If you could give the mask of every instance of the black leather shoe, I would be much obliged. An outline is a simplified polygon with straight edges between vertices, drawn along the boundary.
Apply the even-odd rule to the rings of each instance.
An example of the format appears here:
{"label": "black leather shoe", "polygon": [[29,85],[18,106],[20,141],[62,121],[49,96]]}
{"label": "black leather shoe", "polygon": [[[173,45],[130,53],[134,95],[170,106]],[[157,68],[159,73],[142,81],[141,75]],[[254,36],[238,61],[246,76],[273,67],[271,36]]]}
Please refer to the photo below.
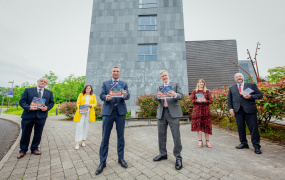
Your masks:
{"label": "black leather shoe", "polygon": [[236,149],[244,149],[244,148],[248,149],[249,148],[248,144],[241,144],[237,146],[236,145]]}
{"label": "black leather shoe", "polygon": [[106,164],[104,161],[102,164],[101,162],[95,173],[97,175],[99,175],[103,170],[106,166]]}
{"label": "black leather shoe", "polygon": [[160,161],[166,159],[167,159],[167,155],[161,156],[163,155],[160,155],[156,156],[154,159],[153,157],[153,161]]}
{"label": "black leather shoe", "polygon": [[255,149],[255,153],[258,154],[262,154],[262,151],[259,149]]}
{"label": "black leather shoe", "polygon": [[176,158],[176,162],[175,167],[176,170],[181,170],[183,166],[182,165],[182,158]]}
{"label": "black leather shoe", "polygon": [[124,159],[118,159],[118,163],[121,164],[122,167],[127,168],[128,166]]}

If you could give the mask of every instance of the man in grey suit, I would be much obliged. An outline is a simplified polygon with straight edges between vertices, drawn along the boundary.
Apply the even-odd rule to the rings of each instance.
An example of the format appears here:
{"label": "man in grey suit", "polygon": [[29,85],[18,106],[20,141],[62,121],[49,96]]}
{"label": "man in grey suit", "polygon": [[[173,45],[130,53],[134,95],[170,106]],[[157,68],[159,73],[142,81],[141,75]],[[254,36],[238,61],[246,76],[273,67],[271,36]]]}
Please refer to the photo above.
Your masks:
{"label": "man in grey suit", "polygon": [[160,99],[162,94],[159,90],[157,94],[154,97],[154,99],[159,102],[156,119],[158,119],[158,132],[159,146],[159,150],[160,154],[152,160],[155,161],[159,161],[167,159],[166,141],[167,139],[167,127],[169,123],[173,138],[174,144],[173,154],[176,158],[176,162],[175,166],[176,170],[182,169],[182,158],[180,154],[182,150],[181,140],[180,135],[180,130],[179,117],[183,116],[181,108],[178,100],[180,100],[184,98],[181,88],[179,84],[171,81],[169,81],[169,76],[168,72],[164,70],[160,74],[160,78],[163,82],[162,86],[172,86],[172,90],[167,93],[174,98]]}

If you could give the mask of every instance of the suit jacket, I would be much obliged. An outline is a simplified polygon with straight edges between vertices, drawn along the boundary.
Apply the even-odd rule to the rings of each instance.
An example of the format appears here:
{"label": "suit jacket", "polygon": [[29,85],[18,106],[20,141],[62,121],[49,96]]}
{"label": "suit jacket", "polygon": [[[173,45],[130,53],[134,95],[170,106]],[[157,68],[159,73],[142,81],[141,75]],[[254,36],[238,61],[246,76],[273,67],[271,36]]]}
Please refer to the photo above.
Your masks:
{"label": "suit jacket", "polygon": [[[109,93],[110,90],[113,86],[114,85],[112,79],[104,82],[103,81],[102,89],[100,94],[100,98],[104,103],[101,111],[101,115],[105,115],[110,116],[113,110],[114,105],[115,101],[115,98],[111,99],[112,100],[107,101],[106,97]],[[127,94],[125,98],[121,97],[120,98],[116,98],[117,100],[118,111],[120,115],[124,115],[128,113],[125,101],[126,99],[127,101],[130,97],[128,90],[128,86],[126,82],[120,80],[119,79],[118,84],[123,84],[124,86],[124,90],[126,90],[127,92]]]}
{"label": "suit jacket", "polygon": [[36,111],[29,111],[31,103],[34,97],[38,97],[37,87],[32,87],[34,88],[26,88],[19,102],[20,105],[24,110],[21,117],[24,119],[30,119],[37,118],[41,119],[49,117],[48,116],[48,111],[53,108],[54,104],[53,95],[52,91],[45,89],[44,88],[44,93],[42,96],[43,99],[46,99],[45,106],[47,106],[47,111],[36,110]]}
{"label": "suit jacket", "polygon": [[238,90],[237,84],[234,85],[229,88],[228,99],[228,106],[229,110],[232,109],[236,112],[238,112],[240,108],[240,107],[242,103],[243,108],[246,113],[257,113],[257,110],[255,100],[257,99],[261,99],[263,96],[258,88],[256,84],[252,83],[244,83],[244,89],[249,88],[250,88],[255,91],[252,94],[251,92],[251,96],[249,99],[245,99],[242,95],[241,96]]}
{"label": "suit jacket", "polygon": [[[89,123],[90,122],[94,122],[96,120],[95,115],[95,109],[94,109],[97,105],[96,97],[93,93],[92,95],[89,95],[89,104],[93,107],[90,107]],[[78,122],[80,122],[80,119],[82,114],[80,113],[79,112],[79,105],[83,105],[85,104],[86,94],[82,95],[84,94],[80,93],[78,98],[77,101],[77,109],[75,115],[73,119],[73,121]]]}
{"label": "suit jacket", "polygon": [[[169,84],[169,86],[172,86],[172,90],[177,93],[177,97],[175,98],[169,98],[165,100],[167,100],[169,112],[172,118],[176,118],[184,116],[183,115],[180,105],[178,100],[181,100],[185,97],[184,96],[182,92],[181,86],[177,83],[170,81]],[[156,94],[154,97],[155,100],[159,102],[156,118],[159,119],[163,118],[162,117],[164,103],[164,99],[159,99]],[[161,84],[161,86],[164,86],[164,84]]]}

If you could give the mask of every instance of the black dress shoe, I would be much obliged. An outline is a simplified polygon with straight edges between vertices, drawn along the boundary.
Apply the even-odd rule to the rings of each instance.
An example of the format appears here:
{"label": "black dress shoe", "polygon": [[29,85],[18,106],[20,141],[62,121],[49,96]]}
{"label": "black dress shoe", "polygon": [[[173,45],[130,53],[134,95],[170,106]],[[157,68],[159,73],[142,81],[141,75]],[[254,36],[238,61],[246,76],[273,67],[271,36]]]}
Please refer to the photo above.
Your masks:
{"label": "black dress shoe", "polygon": [[175,167],[176,170],[181,170],[182,168],[182,158],[176,158],[176,162]]}
{"label": "black dress shoe", "polygon": [[249,148],[248,144],[241,144],[237,146],[236,145],[236,149],[244,149],[244,148],[248,149]]}
{"label": "black dress shoe", "polygon": [[154,159],[153,157],[153,161],[160,161],[166,159],[167,159],[167,155],[161,156],[163,155],[160,155],[156,156]]}
{"label": "black dress shoe", "polygon": [[255,153],[258,154],[262,154],[262,151],[259,149],[255,149]]}
{"label": "black dress shoe", "polygon": [[118,163],[121,164],[122,167],[127,168],[128,166],[124,159],[118,159]]}
{"label": "black dress shoe", "polygon": [[101,162],[95,173],[97,175],[99,175],[103,170],[106,166],[106,162],[103,162],[102,164]]}

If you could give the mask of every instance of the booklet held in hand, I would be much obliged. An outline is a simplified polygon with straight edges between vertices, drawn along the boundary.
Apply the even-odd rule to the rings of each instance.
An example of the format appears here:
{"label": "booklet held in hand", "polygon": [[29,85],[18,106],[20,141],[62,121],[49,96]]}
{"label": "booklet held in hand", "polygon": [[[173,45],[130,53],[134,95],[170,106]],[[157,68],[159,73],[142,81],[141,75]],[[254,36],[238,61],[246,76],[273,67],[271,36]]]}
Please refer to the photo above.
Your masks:
{"label": "booklet held in hand", "polygon": [[46,99],[38,98],[39,97],[34,97],[31,103],[31,107],[35,107],[40,108],[45,106],[45,103]]}
{"label": "booklet held in hand", "polygon": [[124,85],[122,84],[116,84],[110,89],[109,94],[113,97],[123,97],[123,95]]}
{"label": "booklet held in hand", "polygon": [[162,94],[160,98],[158,99],[174,98],[167,93],[170,91],[172,91],[172,86],[161,86],[160,85],[159,90]]}
{"label": "booklet held in hand", "polygon": [[206,100],[203,93],[198,93],[197,95],[196,93],[197,100],[203,101],[207,101]]}
{"label": "booklet held in hand", "polygon": [[88,111],[88,107],[85,105],[79,105],[79,113],[82,113],[80,114],[85,113]]}

